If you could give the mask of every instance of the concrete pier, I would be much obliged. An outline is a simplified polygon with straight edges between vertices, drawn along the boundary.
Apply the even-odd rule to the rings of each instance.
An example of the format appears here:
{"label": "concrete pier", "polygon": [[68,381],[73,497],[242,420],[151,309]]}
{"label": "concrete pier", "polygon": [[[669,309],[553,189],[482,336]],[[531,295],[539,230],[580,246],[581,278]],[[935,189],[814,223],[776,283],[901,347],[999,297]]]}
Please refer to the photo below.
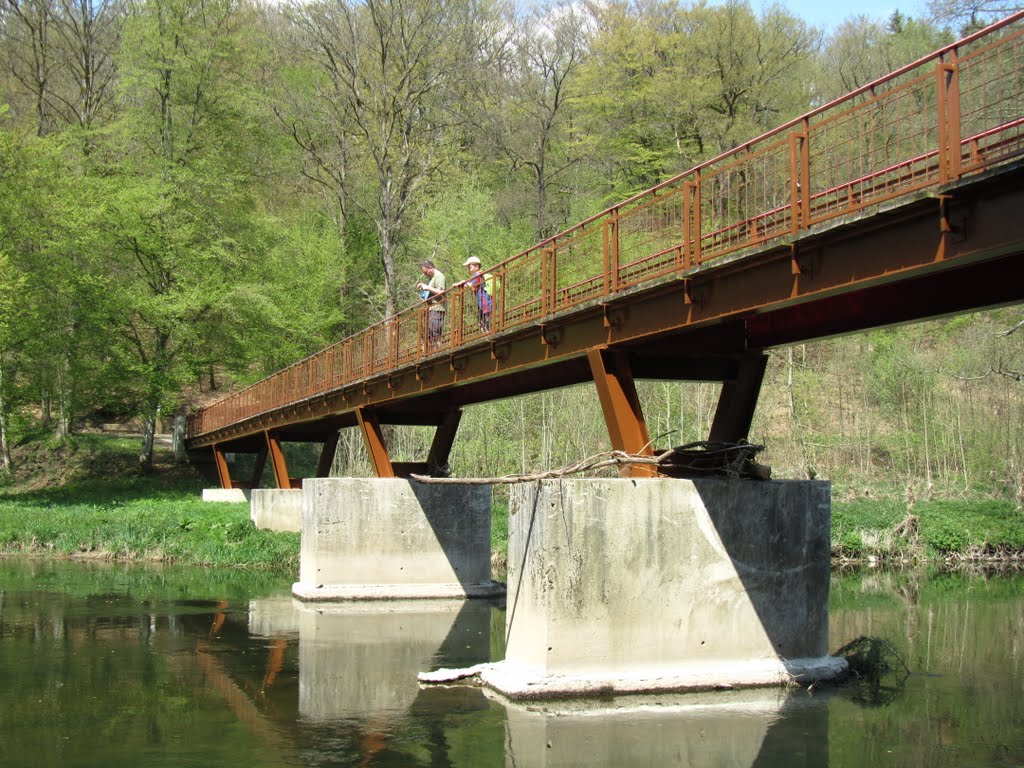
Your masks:
{"label": "concrete pier", "polygon": [[514,487],[510,504],[506,659],[481,671],[482,682],[510,698],[547,698],[775,685],[832,678],[845,672],[845,661],[828,656],[830,486],[823,482],[763,482],[719,479],[694,481],[667,479],[578,479],[545,481]]}
{"label": "concrete pier", "polygon": [[302,493],[301,489],[255,489],[251,491],[250,506],[250,517],[257,529],[277,531],[297,532],[301,531]]}
{"label": "concrete pier", "polygon": [[299,581],[293,585],[293,595],[303,600],[335,600],[484,597],[504,594],[504,586],[490,580],[491,488],[484,485],[430,485],[402,479],[317,478],[304,481],[302,492],[302,525]]}
{"label": "concrete pier", "polygon": [[235,488],[205,488],[202,493],[202,500],[205,502],[241,503],[249,500],[251,494],[250,490]]}

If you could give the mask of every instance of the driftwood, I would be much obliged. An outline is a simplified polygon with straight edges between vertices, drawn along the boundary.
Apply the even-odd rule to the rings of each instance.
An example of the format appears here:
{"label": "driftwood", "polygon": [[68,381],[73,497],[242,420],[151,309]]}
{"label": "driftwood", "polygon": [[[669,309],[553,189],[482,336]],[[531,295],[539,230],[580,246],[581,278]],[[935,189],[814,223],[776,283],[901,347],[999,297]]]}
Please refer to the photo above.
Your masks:
{"label": "driftwood", "polygon": [[702,441],[669,449],[656,456],[632,454],[622,451],[603,452],[567,466],[535,473],[486,478],[467,478],[433,477],[417,474],[409,475],[416,482],[435,484],[474,484],[489,485],[516,484],[563,477],[615,467],[620,468],[635,465],[655,466],[660,474],[676,477],[721,476],[767,479],[770,475],[770,468],[754,463],[753,459],[764,447],[743,443],[729,443]]}

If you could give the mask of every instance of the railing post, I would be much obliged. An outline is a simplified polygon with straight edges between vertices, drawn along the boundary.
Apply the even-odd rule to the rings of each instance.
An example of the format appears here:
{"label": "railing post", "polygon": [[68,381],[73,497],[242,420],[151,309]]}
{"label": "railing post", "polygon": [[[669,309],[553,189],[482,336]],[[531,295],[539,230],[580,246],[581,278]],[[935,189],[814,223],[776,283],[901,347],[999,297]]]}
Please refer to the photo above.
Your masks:
{"label": "railing post", "polygon": [[492,309],[492,332],[498,332],[504,329],[506,320],[505,316],[506,300],[506,286],[507,268],[503,267],[500,269],[492,272],[496,295],[495,300],[495,305]]}
{"label": "railing post", "polygon": [[701,243],[702,221],[701,198],[701,185],[702,181],[701,172],[699,169],[695,173],[692,188],[692,200],[693,222],[691,232],[691,238],[692,246],[691,253],[692,265],[698,265],[701,260]]}
{"label": "railing post", "polygon": [[693,181],[685,181],[682,186],[682,246],[680,250],[680,262],[679,267],[684,270],[690,268],[693,264],[692,222],[693,208],[692,204],[694,185]]}
{"label": "railing post", "polygon": [[810,164],[810,127],[809,120],[805,117],[802,122],[803,138],[801,146],[799,163],[800,169],[800,184],[802,188],[801,220],[800,225],[805,230],[811,227],[811,200],[812,196]]}
{"label": "railing post", "polygon": [[961,170],[961,124],[958,56],[954,47],[949,52],[949,60],[938,59],[936,63],[938,126],[939,174],[940,182],[947,182],[959,178]]}
{"label": "railing post", "polygon": [[541,275],[542,291],[541,316],[544,317],[553,313],[555,308],[555,288],[556,284],[555,273],[555,253],[556,247],[554,243],[550,248],[546,248],[541,251]]}
{"label": "railing post", "polygon": [[620,257],[619,210],[616,206],[610,213],[607,225],[606,235],[607,235],[605,266],[606,272],[605,277],[606,295],[617,292],[619,288],[619,261]]}
{"label": "railing post", "polygon": [[467,292],[461,288],[452,295],[452,299],[449,303],[448,314],[455,314],[450,323],[451,327],[451,349],[461,345],[464,339],[464,294]]}
{"label": "railing post", "polygon": [[388,352],[389,368],[395,368],[398,364],[398,349],[399,323],[400,315],[394,315],[388,321],[388,331],[387,335],[388,343]]}
{"label": "railing post", "polygon": [[799,133],[793,132],[790,136],[790,145],[789,170],[791,203],[790,218],[790,233],[795,236],[799,232],[802,215],[801,211],[802,205],[801,199],[800,166],[799,158],[801,142],[803,138]]}

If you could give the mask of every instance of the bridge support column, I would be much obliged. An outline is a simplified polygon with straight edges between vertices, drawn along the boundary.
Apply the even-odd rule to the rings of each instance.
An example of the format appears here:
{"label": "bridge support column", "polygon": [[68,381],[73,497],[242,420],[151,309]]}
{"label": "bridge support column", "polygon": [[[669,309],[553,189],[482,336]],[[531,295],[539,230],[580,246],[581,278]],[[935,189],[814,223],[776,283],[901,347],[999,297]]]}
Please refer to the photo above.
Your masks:
{"label": "bridge support column", "polygon": [[293,595],[303,600],[320,600],[478,597],[504,594],[504,586],[490,581],[491,486],[469,484],[430,485],[402,479],[327,478],[306,480],[303,485],[300,566],[299,581],[293,585]]}
{"label": "bridge support column", "polygon": [[736,378],[724,382],[719,401],[709,435],[710,441],[738,442],[747,438],[754,415],[768,359],[763,353],[741,358],[738,364],[738,373]]}
{"label": "bridge support column", "polygon": [[[251,489],[257,485],[265,457],[265,451],[257,454],[254,470],[249,481],[237,481],[232,478],[227,453],[222,444],[216,444],[211,447],[211,451],[219,488],[207,488],[203,490],[203,500],[221,502],[243,502],[249,499]],[[190,460],[199,466],[208,465],[208,461],[198,457]]]}
{"label": "bridge support column", "polygon": [[[269,431],[264,432],[266,447],[263,456],[269,456],[278,489],[287,490],[301,487],[301,479],[292,479],[289,474],[285,455],[282,447],[280,438]],[[258,463],[262,470],[262,461]]]}
{"label": "bridge support column", "polygon": [[302,493],[300,488],[293,489],[252,489],[250,497],[250,518],[257,529],[296,532],[301,531],[301,515]]}
{"label": "bridge support column", "polygon": [[[608,430],[613,449],[639,455],[654,456],[633,377],[630,362],[626,353],[598,348],[588,349],[588,359]],[[632,477],[653,477],[658,473],[654,467],[642,465],[622,467],[621,475]]]}
{"label": "bridge support column", "polygon": [[[422,425],[436,425],[436,429],[426,461],[392,462],[387,446],[379,414],[372,408],[356,408],[357,423],[362,432],[374,474],[380,478],[406,478],[413,474],[436,476],[448,476],[448,461],[461,419],[462,412],[458,409],[443,411],[429,421],[420,420],[411,423]],[[397,425],[410,422],[392,421]]]}
{"label": "bridge support column", "polygon": [[483,683],[512,698],[540,698],[778,685],[793,680],[804,683],[835,677],[845,670],[845,661],[828,656],[828,624],[830,488],[825,482],[645,479],[564,479],[514,486],[510,500],[506,659],[482,672]]}

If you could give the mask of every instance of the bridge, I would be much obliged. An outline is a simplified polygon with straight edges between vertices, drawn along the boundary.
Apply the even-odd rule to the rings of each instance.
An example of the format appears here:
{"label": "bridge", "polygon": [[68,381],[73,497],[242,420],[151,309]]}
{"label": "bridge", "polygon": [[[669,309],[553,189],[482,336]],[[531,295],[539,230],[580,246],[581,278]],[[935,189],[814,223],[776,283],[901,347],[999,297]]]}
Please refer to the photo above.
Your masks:
{"label": "bridge", "polygon": [[[724,382],[708,439],[738,441],[747,435],[762,382],[767,348],[1024,299],[1024,13],[1018,13],[619,204],[485,270],[491,277],[493,308],[489,323],[481,323],[474,295],[464,288],[451,288],[440,300],[446,319],[440,340],[429,336],[426,303],[410,307],[191,415],[186,442],[192,453],[212,451],[222,488],[253,486],[269,457],[280,489],[302,486],[288,474],[281,442],[300,441],[323,443],[317,477],[327,477],[341,427],[361,427],[376,476],[383,478],[441,472],[446,465],[464,405],[589,381],[596,386],[613,448],[635,454],[653,454],[634,380],[644,378]],[[381,427],[387,424],[437,426],[435,438],[424,462],[392,462]],[[249,452],[258,457],[252,478],[231,478],[226,453]],[[634,477],[654,473],[650,466],[632,466]]]}

